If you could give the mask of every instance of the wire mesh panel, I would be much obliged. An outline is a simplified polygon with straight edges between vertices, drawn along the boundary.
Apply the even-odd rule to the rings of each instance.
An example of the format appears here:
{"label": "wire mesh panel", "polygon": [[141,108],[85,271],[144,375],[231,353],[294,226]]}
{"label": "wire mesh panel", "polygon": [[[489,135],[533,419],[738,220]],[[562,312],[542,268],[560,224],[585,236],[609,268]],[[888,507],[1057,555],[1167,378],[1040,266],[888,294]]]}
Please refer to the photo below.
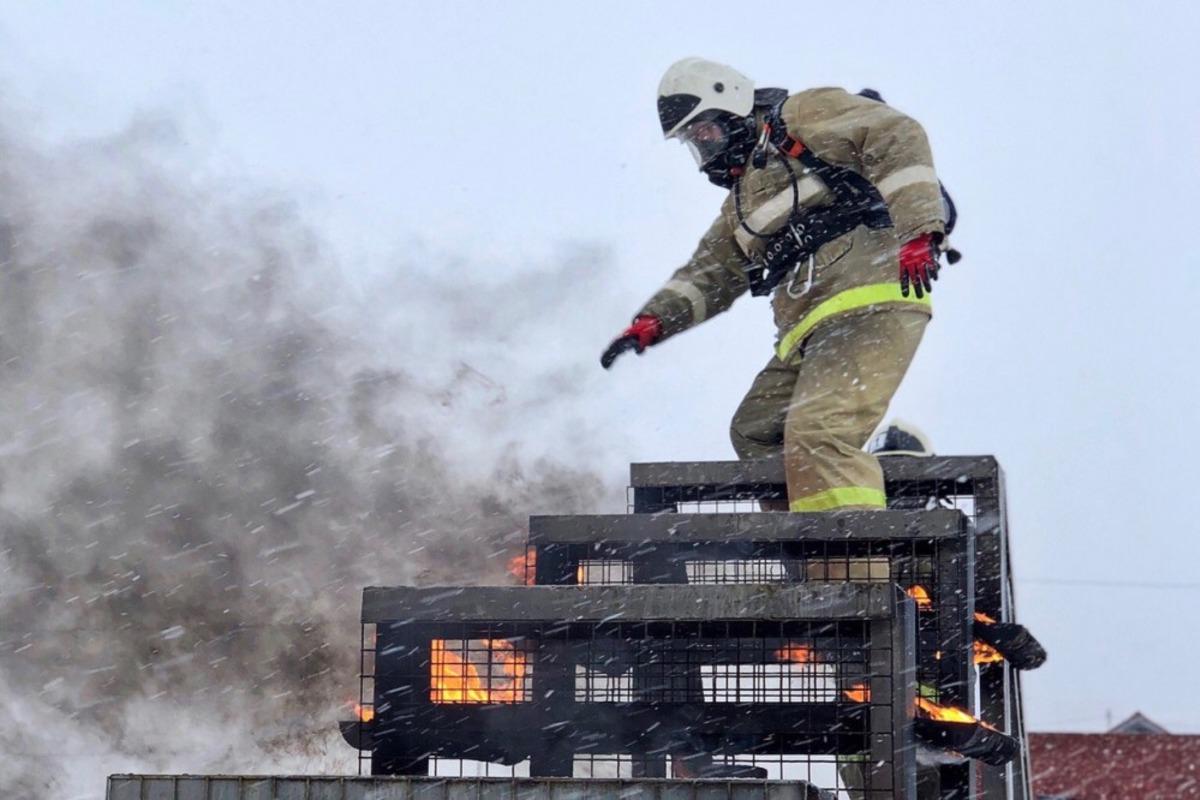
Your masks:
{"label": "wire mesh panel", "polygon": [[374,719],[370,725],[372,766],[374,774],[511,775],[601,777],[766,777],[807,780],[834,792],[854,788],[867,798],[909,797],[912,768],[911,722],[916,700],[908,675],[914,667],[914,602],[884,585],[762,588],[760,586],[634,586],[505,588],[448,590],[368,589],[364,596],[364,623],[375,628]]}
{"label": "wire mesh panel", "polygon": [[[889,509],[924,511],[955,508],[968,517],[974,536],[975,561],[973,602],[977,610],[1001,622],[1016,622],[1005,510],[1003,472],[991,456],[910,457],[890,456],[879,459],[884,471]],[[753,462],[726,462],[637,464],[631,466],[630,510],[638,514],[754,511],[786,499],[782,461],[777,458]],[[1019,672],[983,650],[978,669],[979,711],[992,725],[1020,739],[1024,734]],[[1026,751],[1008,766],[984,768],[982,795],[989,798],[1031,798]]]}
{"label": "wire mesh panel", "polygon": [[[970,520],[979,539],[977,570],[979,609],[998,619],[1009,621],[1001,585],[1010,580],[1006,558],[1000,563],[1001,549],[1007,550],[1006,531],[1002,531],[1003,475],[995,459],[988,456],[926,457],[890,456],[879,459],[884,472],[889,509],[919,511],[946,509],[959,510]],[[630,510],[638,514],[679,513],[733,513],[758,511],[763,501],[787,500],[782,460],[777,458],[750,462],[643,463],[631,465]]]}
{"label": "wire mesh panel", "polygon": [[918,682],[925,697],[972,709],[974,699],[971,664],[972,537],[965,517],[954,510],[927,512],[859,512],[851,514],[705,514],[558,516],[532,517],[530,524],[530,563],[535,565],[527,583],[587,586],[638,583],[710,585],[778,583],[814,586],[838,583],[899,585],[915,599],[918,611]]}

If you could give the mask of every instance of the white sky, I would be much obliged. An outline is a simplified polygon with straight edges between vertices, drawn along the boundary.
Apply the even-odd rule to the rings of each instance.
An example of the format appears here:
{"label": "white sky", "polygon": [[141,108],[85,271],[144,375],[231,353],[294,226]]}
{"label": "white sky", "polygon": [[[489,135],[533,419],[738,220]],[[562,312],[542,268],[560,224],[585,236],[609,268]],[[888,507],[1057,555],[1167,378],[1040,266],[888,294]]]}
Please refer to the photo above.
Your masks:
{"label": "white sky", "polygon": [[[34,115],[40,136],[53,140],[118,131],[139,113],[180,117],[203,168],[292,193],[356,275],[376,274],[406,255],[429,251],[494,261],[499,272],[547,262],[563,243],[580,241],[612,246],[616,262],[610,279],[620,306],[581,308],[570,341],[592,341],[590,349],[566,355],[589,365],[635,309],[690,252],[721,201],[679,146],[660,141],[653,94],[662,69],[680,56],[701,55],[733,64],[763,85],[873,87],[927,126],[940,172],[961,209],[955,243],[966,255],[935,287],[935,321],[892,413],[922,425],[942,453],[996,453],[1007,470],[1022,617],[1051,650],[1049,664],[1026,677],[1028,720],[1039,730],[1098,730],[1138,709],[1176,732],[1200,732],[1198,581],[1200,529],[1192,512],[1198,482],[1195,329],[1200,282],[1193,216],[1200,163],[1200,94],[1196,80],[1200,9],[1190,3],[996,3],[981,11],[947,3],[822,5],[679,3],[50,3],[0,2],[0,100]],[[608,373],[589,372],[590,407],[573,411],[608,444],[603,467],[613,473],[626,461],[730,458],[727,419],[770,351],[772,333],[766,301],[745,298],[728,314]],[[1192,588],[1099,587],[1040,582],[1044,579],[1186,583]]]}

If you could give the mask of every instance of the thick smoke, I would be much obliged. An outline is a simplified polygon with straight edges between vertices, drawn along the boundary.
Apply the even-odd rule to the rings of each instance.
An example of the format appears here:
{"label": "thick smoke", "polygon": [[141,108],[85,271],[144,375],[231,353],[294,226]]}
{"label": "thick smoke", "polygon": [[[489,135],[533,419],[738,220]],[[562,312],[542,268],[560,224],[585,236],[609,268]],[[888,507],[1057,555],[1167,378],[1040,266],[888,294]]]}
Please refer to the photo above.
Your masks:
{"label": "thick smoke", "polygon": [[521,455],[522,421],[536,417],[543,436],[547,407],[572,403],[591,351],[536,370],[520,366],[514,342],[555,337],[520,327],[555,303],[595,298],[601,254],[578,248],[556,267],[480,287],[457,278],[433,279],[402,264],[385,286],[348,285],[323,243],[286,202],[245,196],[193,174],[170,124],[140,123],[116,138],[50,150],[0,130],[0,696],[0,794],[7,798],[100,797],[105,773],[142,770],[351,771],[354,761],[332,726],[356,695],[359,590],[369,584],[505,582],[504,561],[522,545],[527,514],[593,511],[607,491],[600,478],[577,463]]}

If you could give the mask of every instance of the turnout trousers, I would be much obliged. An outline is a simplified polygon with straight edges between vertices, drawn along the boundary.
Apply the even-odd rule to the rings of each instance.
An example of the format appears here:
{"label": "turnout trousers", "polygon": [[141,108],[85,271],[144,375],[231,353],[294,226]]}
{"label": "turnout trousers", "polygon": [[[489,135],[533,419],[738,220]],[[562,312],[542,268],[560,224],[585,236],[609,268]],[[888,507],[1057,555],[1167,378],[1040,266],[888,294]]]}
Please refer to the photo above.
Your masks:
{"label": "turnout trousers", "polygon": [[740,460],[756,459],[783,453],[790,511],[817,511],[844,508],[882,508],[886,506],[882,471],[876,458],[861,449],[882,419],[915,353],[930,317],[924,312],[890,307],[831,320],[817,327],[784,361],[775,355],[758,375],[731,420],[731,440]]}

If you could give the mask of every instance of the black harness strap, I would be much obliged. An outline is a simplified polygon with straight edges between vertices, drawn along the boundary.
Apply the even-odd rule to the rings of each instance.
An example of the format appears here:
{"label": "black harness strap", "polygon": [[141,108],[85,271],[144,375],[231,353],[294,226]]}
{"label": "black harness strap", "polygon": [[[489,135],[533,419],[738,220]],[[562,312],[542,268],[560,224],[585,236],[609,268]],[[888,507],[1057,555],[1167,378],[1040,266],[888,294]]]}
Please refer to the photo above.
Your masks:
{"label": "black harness strap", "polygon": [[[789,222],[798,218],[804,213],[799,198],[799,191],[798,187],[799,179],[794,169],[787,159],[781,156],[781,161],[790,173],[792,192],[792,210],[789,216]],[[742,210],[741,183],[740,179],[734,184],[734,204],[740,227],[756,238],[767,238],[771,235],[751,229]]]}
{"label": "black harness strap", "polygon": [[[800,261],[813,255],[825,244],[863,225],[873,229],[888,228],[892,223],[886,204],[877,189],[866,179],[851,169],[832,164],[818,157],[800,140],[789,134],[781,116],[781,108],[787,97],[786,92],[780,91],[771,95],[764,116],[764,144],[773,149],[790,173],[793,193],[793,208],[782,228],[772,234],[755,231],[748,224],[742,210],[740,178],[734,187],[735,210],[741,227],[756,238],[771,239],[780,236],[791,237],[793,244],[786,249],[797,257],[768,267],[761,265],[748,271],[752,296],[768,295]],[[807,210],[799,202],[798,176],[790,161],[797,160],[823,182],[833,195],[833,203]],[[754,157],[755,167],[764,168],[770,151],[761,149]]]}
{"label": "black harness strap", "polygon": [[769,109],[764,117],[767,133],[767,140],[780,153],[798,160],[821,179],[827,185],[834,197],[834,204],[840,207],[844,213],[859,217],[860,223],[875,229],[889,227],[892,223],[885,201],[871,182],[852,169],[832,164],[819,157],[799,139],[790,135],[780,113],[784,102],[778,102]]}

